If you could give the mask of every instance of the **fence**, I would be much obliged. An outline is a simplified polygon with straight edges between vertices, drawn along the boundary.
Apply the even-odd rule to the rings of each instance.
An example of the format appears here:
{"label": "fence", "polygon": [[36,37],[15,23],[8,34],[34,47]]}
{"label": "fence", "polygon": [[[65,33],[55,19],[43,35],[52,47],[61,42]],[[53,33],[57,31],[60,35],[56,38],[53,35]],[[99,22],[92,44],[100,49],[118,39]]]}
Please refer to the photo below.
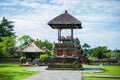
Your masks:
{"label": "fence", "polygon": [[[0,63],[11,63],[16,64],[20,64],[20,58],[17,58],[8,57],[4,58],[0,58]],[[30,64],[31,61],[32,60],[28,58],[27,60]]]}
{"label": "fence", "polygon": [[98,59],[100,60],[92,61],[90,59],[89,64],[94,65],[119,65],[118,62],[118,60],[112,59],[114,60],[110,59],[103,60],[105,59]]}
{"label": "fence", "polygon": [[[98,60],[94,60],[96,61],[90,60],[84,62],[85,63],[86,62],[86,64],[95,65],[120,65],[120,63],[118,63],[118,60],[113,59],[115,60],[109,59],[100,59]],[[5,58],[0,58],[0,63],[7,63],[20,64],[20,58],[15,58],[7,57]],[[31,63],[31,59],[29,58],[27,58],[27,62],[30,63]]]}

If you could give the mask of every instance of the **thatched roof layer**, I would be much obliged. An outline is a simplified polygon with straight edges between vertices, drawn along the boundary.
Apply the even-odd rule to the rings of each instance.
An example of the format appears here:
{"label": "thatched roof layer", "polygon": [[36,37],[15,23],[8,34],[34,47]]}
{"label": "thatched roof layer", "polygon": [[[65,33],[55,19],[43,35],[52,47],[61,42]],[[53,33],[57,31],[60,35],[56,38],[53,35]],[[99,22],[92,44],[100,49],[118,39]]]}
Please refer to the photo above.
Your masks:
{"label": "thatched roof layer", "polygon": [[47,52],[44,50],[39,48],[32,42],[18,49],[17,52],[26,52],[30,53],[35,52]]}
{"label": "thatched roof layer", "polygon": [[66,28],[71,28],[75,29],[82,28],[81,26],[81,22],[77,19],[71,15],[66,11],[65,12],[65,13],[60,15],[56,17],[50,21],[48,22],[48,26],[49,25],[54,29],[61,29],[59,28],[63,29],[61,28],[65,29],[64,28],[68,29]]}

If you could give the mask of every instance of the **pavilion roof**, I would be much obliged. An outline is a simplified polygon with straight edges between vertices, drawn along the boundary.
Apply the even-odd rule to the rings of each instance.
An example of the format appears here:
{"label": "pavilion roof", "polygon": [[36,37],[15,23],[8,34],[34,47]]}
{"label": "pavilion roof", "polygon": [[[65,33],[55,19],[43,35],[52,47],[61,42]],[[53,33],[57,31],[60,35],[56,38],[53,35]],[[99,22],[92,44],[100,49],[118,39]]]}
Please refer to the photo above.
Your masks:
{"label": "pavilion roof", "polygon": [[19,52],[26,52],[30,53],[35,52],[42,52],[42,53],[47,51],[42,49],[41,49],[35,45],[36,44],[32,42],[28,44],[24,46],[23,46],[16,51]]}
{"label": "pavilion roof", "polygon": [[74,29],[83,28],[81,26],[81,22],[77,19],[71,15],[66,11],[64,11],[66,12],[56,17],[50,21],[48,22],[48,26],[49,25],[54,29],[61,29],[59,28],[63,29],[65,28],[68,29],[73,28]]}

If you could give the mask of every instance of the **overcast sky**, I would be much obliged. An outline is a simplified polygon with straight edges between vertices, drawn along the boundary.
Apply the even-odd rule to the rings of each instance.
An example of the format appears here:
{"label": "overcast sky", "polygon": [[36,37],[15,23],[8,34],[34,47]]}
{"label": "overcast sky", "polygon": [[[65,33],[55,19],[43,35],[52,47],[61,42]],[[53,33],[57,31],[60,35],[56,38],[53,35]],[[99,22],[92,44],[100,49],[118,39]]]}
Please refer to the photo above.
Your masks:
{"label": "overcast sky", "polygon": [[[87,43],[92,47],[103,46],[107,46],[109,50],[110,49],[116,49],[116,48],[120,49],[120,0],[0,0],[0,19],[2,19],[2,17],[6,17],[7,19],[15,22],[14,24],[15,26],[14,31],[15,31],[17,36],[19,37],[25,35],[30,35],[32,38],[37,39],[44,40],[46,39],[52,42],[57,42],[57,30],[53,30],[50,26],[47,25],[48,21],[59,15],[64,13],[65,10],[67,10],[69,14],[73,15],[75,17],[82,22],[82,29],[74,30],[74,35],[75,39],[77,36],[81,42],[81,44]],[[69,29],[67,33],[67,31],[63,31],[62,35],[69,35]]]}

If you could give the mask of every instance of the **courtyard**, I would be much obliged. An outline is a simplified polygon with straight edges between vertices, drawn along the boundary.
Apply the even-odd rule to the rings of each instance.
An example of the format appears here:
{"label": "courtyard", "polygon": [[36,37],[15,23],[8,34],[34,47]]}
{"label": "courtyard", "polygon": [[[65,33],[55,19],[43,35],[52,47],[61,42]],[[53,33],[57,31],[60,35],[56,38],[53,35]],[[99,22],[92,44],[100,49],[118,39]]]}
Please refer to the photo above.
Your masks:
{"label": "courtyard", "polygon": [[83,65],[84,69],[85,70],[46,70],[47,66],[42,66],[30,67],[26,67],[22,66],[22,67],[16,64],[0,64],[0,80],[102,80],[100,79],[105,80],[119,80],[120,78],[120,73],[119,73],[120,71],[119,66],[104,66],[106,65],[101,66],[97,65],[98,66],[92,65]]}

